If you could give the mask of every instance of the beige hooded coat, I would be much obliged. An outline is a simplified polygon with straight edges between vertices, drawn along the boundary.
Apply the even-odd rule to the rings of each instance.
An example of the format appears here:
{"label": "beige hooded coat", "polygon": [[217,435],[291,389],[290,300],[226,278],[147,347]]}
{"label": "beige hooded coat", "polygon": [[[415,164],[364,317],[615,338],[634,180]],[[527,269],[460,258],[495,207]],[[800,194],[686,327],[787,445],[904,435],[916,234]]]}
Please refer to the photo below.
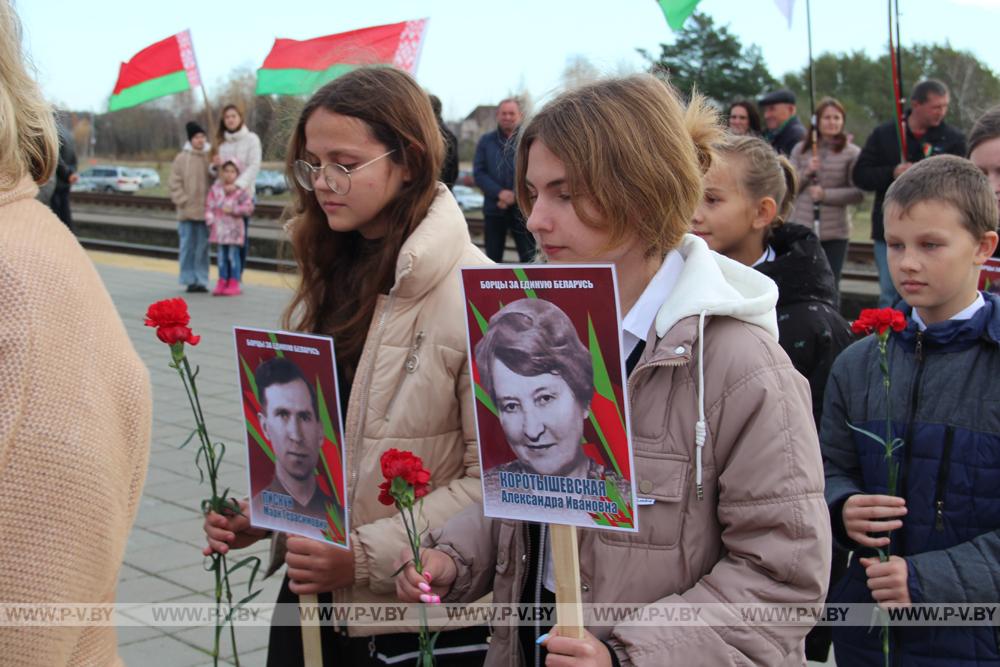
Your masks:
{"label": "beige hooded coat", "polygon": [[[702,240],[688,234],[679,249],[686,260],[681,277],[659,311],[645,349],[628,382],[638,495],[655,502],[638,508],[639,533],[585,529],[578,532],[583,603],[688,604],[779,603],[805,606],[825,600],[831,550],[830,518],[823,498],[824,476],[807,381],[796,372],[777,341],[775,284],[762,274],[712,252]],[[589,630],[612,647],[622,665],[658,667],[665,665],[803,665],[806,627],[755,627],[748,625],[690,627],[663,625],[658,627],[592,626]],[[495,602],[519,602],[529,567],[525,523],[484,518],[478,508],[471,508],[430,535],[429,544],[453,556],[459,575],[445,601],[473,601],[492,589]],[[496,625],[486,665],[512,667],[534,663],[522,657],[516,626]],[[703,448],[697,445],[696,431],[700,413],[708,433]],[[536,546],[530,558],[541,558]]]}
{"label": "beige hooded coat", "polygon": [[[395,603],[395,560],[409,543],[398,511],[377,501],[382,480],[380,457],[389,448],[408,450],[420,457],[431,474],[431,492],[423,499],[417,519],[422,527],[436,528],[462,510],[481,501],[481,484],[465,325],[465,312],[458,268],[488,264],[489,260],[471,243],[465,218],[450,192],[441,184],[428,214],[404,244],[398,256],[394,287],[378,301],[352,386],[345,422],[348,497],[350,510],[351,541],[355,558],[355,583],[351,588],[334,591],[334,601]],[[352,636],[407,631],[398,627],[350,627]],[[284,562],[284,539],[280,534],[273,542],[271,572]]]}

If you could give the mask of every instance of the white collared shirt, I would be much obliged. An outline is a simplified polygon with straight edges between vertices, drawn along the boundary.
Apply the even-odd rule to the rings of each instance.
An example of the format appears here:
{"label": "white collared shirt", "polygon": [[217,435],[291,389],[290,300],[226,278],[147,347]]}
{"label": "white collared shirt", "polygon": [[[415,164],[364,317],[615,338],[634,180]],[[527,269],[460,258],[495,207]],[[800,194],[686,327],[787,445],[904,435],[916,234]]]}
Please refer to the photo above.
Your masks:
{"label": "white collared shirt", "polygon": [[672,250],[666,256],[660,268],[647,285],[637,301],[623,318],[622,325],[623,355],[627,358],[640,341],[645,341],[660,308],[677,283],[684,266],[684,257],[676,250]]}
{"label": "white collared shirt", "polygon": [[[948,320],[970,320],[981,308],[985,307],[985,301],[982,293],[978,292],[976,298],[971,305],[950,318]],[[911,318],[917,325],[918,329],[921,331],[927,330],[927,326],[923,321],[916,308],[913,308]]]}
{"label": "white collared shirt", "polygon": [[767,262],[776,260],[776,253],[772,247],[768,245],[761,257],[752,264],[752,267],[756,267],[761,264]]}

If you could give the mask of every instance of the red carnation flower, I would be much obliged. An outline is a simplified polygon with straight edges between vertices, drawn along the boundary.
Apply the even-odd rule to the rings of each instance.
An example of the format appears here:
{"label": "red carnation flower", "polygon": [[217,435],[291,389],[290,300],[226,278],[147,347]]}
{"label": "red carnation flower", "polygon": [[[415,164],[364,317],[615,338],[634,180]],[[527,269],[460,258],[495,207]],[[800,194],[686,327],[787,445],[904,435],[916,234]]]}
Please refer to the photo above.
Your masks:
{"label": "red carnation flower", "polygon": [[379,501],[387,505],[392,505],[397,499],[392,492],[393,481],[399,477],[408,485],[412,487],[414,500],[421,498],[429,493],[430,472],[424,469],[422,460],[411,452],[398,450],[394,448],[386,451],[382,456],[380,460],[382,472],[385,480],[380,486]]}
{"label": "red carnation flower", "polygon": [[187,305],[184,299],[178,297],[157,302],[149,306],[145,319],[145,326],[156,327],[156,336],[163,342],[169,345],[184,343],[196,346],[200,341],[200,336],[194,334],[189,326],[190,318]]}
{"label": "red carnation flower", "polygon": [[880,309],[863,309],[857,318],[851,325],[852,331],[857,334],[868,334],[875,333],[881,336],[885,335],[889,329],[898,332],[903,330],[907,324],[903,313],[892,308],[884,308]]}

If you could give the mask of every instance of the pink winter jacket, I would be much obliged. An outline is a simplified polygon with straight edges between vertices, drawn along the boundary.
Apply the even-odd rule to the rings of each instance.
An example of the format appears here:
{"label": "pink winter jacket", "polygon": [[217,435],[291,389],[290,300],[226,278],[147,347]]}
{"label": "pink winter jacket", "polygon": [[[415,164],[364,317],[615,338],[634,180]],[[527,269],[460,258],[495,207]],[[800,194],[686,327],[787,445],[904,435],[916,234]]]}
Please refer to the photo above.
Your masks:
{"label": "pink winter jacket", "polygon": [[[638,495],[655,502],[639,507],[639,533],[583,529],[578,532],[583,603],[663,603],[696,604],[771,603],[810,605],[824,601],[830,564],[831,540],[829,517],[823,497],[824,475],[807,385],[776,341],[775,285],[761,274],[709,251],[701,239],[688,235],[679,249],[686,261],[681,278],[661,308],[643,354],[628,382]],[[660,667],[664,665],[803,665],[806,627],[756,627],[749,625],[686,627],[665,625],[652,627],[594,625],[587,629],[611,646],[621,664]],[[429,535],[428,544],[453,556],[459,575],[445,601],[473,601],[492,589],[495,602],[519,602],[529,565],[525,523],[485,518],[474,506]],[[516,626],[496,625],[486,665],[512,667],[524,665]],[[696,450],[700,377],[704,377],[704,411],[708,435],[700,458]],[[702,478],[703,500],[696,495],[699,474]]]}

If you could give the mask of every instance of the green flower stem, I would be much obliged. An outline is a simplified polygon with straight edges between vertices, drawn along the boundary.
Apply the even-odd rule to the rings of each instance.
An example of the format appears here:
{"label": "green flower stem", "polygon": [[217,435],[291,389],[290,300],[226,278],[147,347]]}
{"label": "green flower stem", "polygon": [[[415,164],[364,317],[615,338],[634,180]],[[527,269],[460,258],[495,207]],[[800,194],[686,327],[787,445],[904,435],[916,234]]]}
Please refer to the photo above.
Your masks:
{"label": "green flower stem", "polygon": [[[173,361],[171,365],[176,369],[183,383],[196,423],[200,454],[204,458],[211,490],[211,497],[207,504],[212,511],[221,512],[225,507],[226,499],[218,496],[218,472],[223,454],[217,455],[209,437],[202,408],[200,402],[194,373],[180,343],[180,351],[171,346]],[[219,662],[221,629],[226,622],[222,620],[221,609],[224,594],[229,609],[233,610],[233,600],[229,577],[228,564],[225,554],[212,553],[212,569],[215,580],[215,593],[216,625],[212,653],[213,665],[217,667]],[[230,619],[228,623],[233,651],[233,659],[236,667],[240,665],[236,642],[235,629]]]}
{"label": "green flower stem", "polygon": [[[888,495],[897,496],[898,470],[893,457],[894,443],[891,415],[891,386],[887,346],[889,334],[888,328],[884,333],[878,335],[878,342],[880,358],[880,369],[882,373],[886,407],[884,451],[884,460],[887,466],[888,477],[887,481]],[[883,626],[881,630],[881,638],[884,667],[890,667],[891,658],[890,647],[890,629],[888,616],[883,613]],[[891,543],[883,550],[879,550],[880,562],[887,562],[891,554]]]}
{"label": "green flower stem", "polygon": [[[420,543],[419,532],[413,510],[412,503],[408,502],[404,505],[397,496],[396,505],[400,512],[406,530],[412,553],[414,566],[419,576],[423,577],[423,568],[420,556]],[[434,657],[429,634],[426,606],[421,604],[420,609],[421,624],[419,634],[420,666],[425,667],[434,667]]]}

